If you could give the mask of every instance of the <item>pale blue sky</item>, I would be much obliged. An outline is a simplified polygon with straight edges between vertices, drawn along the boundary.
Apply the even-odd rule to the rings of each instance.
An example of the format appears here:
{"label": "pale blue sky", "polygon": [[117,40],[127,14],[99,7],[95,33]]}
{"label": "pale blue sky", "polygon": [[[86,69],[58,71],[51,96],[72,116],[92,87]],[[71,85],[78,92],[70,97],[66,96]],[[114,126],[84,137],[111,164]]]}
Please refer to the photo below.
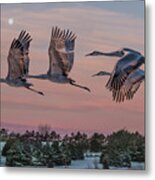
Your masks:
{"label": "pale blue sky", "polygon": [[47,10],[52,8],[65,7],[77,7],[84,8],[95,7],[97,11],[98,7],[100,9],[104,9],[110,11],[122,13],[127,14],[136,18],[144,18],[144,1],[142,0],[137,0],[133,1],[133,0],[131,1],[102,1],[96,2],[98,1],[90,2],[77,2],[71,3],[73,2],[67,2],[41,3],[34,3],[10,4],[4,4],[3,3],[2,8],[10,9],[8,8],[18,8],[23,9],[29,11],[42,11]]}

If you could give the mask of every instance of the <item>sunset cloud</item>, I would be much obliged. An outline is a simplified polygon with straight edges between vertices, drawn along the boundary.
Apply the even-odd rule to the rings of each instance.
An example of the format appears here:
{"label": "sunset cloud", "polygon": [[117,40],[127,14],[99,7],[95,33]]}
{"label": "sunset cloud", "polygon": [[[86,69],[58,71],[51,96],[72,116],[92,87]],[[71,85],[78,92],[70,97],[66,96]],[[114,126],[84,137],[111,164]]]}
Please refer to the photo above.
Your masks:
{"label": "sunset cloud", "polygon": [[[79,84],[88,86],[92,90],[91,94],[70,85],[62,85],[46,81],[30,79],[29,81],[33,83],[35,88],[44,92],[46,97],[41,97],[23,88],[12,88],[6,85],[1,85],[2,91],[2,122],[34,126],[45,123],[49,124],[53,127],[59,128],[89,130],[95,130],[107,132],[120,129],[125,127],[132,131],[137,130],[144,133],[144,86],[142,85],[140,89],[135,95],[134,99],[121,104],[117,104],[112,101],[111,93],[104,87],[109,77],[100,77],[92,78],[91,75],[101,70],[112,71],[113,68],[118,58],[96,57],[85,57],[85,54],[93,50],[109,51],[118,49],[124,46],[134,48],[144,53],[144,19],[119,12],[106,9],[107,8],[87,7],[82,5],[69,7],[52,7],[51,3],[47,8],[36,10],[35,5],[30,8],[22,6],[3,5],[1,15],[1,75],[4,76],[7,74],[7,57],[10,44],[13,38],[18,36],[19,32],[24,29],[31,33],[33,39],[30,50],[30,59],[31,57],[30,70],[30,74],[39,74],[46,73],[48,68],[48,49],[51,30],[51,27],[56,25],[62,28],[68,28],[77,34],[74,66],[69,76],[76,80]],[[14,24],[9,26],[8,22],[8,18],[14,18]]]}

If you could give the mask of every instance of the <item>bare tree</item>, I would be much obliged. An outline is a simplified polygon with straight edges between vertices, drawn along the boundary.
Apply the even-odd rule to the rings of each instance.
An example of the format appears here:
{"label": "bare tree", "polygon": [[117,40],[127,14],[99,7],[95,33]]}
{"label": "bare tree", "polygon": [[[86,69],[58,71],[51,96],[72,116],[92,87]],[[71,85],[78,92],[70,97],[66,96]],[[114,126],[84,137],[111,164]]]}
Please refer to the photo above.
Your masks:
{"label": "bare tree", "polygon": [[44,137],[47,133],[48,135],[51,129],[51,126],[47,124],[43,124],[45,125],[39,125],[38,130],[40,133],[40,135],[41,133]]}

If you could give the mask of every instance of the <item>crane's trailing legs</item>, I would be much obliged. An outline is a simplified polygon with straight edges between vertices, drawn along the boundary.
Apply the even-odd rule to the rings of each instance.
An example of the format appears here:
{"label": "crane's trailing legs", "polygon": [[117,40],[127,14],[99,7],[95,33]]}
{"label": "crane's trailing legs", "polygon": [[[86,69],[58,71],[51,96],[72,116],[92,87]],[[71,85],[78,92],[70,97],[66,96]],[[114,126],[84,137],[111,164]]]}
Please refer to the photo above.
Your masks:
{"label": "crane's trailing legs", "polygon": [[29,86],[26,86],[28,87],[24,87],[27,89],[34,92],[39,94],[40,95],[44,96],[44,93],[40,91],[38,91],[34,89]]}
{"label": "crane's trailing legs", "polygon": [[[38,94],[44,96],[44,93],[35,89],[34,89],[29,86],[33,86],[33,84],[29,83],[26,82],[26,79],[19,79],[19,82],[21,82],[22,85],[20,86],[20,84],[19,87],[26,87],[25,88]],[[0,83],[3,83],[16,87],[19,85],[16,85],[19,83],[17,82],[17,84],[15,82],[14,85],[11,81],[10,83],[9,80],[1,78],[0,79]]]}
{"label": "crane's trailing legs", "polygon": [[70,80],[70,85],[80,88],[81,88],[89,92],[91,92],[91,91],[88,87],[79,85],[80,84],[76,84],[74,80]]}

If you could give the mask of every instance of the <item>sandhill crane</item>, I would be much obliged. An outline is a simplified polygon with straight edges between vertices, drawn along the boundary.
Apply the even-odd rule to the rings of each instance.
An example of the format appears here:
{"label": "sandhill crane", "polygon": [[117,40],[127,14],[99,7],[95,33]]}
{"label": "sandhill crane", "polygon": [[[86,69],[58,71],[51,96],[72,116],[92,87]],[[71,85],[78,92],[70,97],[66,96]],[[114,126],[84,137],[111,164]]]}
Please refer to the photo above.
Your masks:
{"label": "sandhill crane", "polygon": [[74,57],[75,40],[76,38],[75,34],[71,33],[73,32],[69,30],[61,30],[61,29],[57,27],[53,27],[51,33],[51,37],[48,51],[49,57],[49,68],[46,74],[36,75],[28,75],[29,78],[45,79],[49,80],[53,82],[60,83],[69,83],[69,84],[86,90],[90,92],[90,89],[84,86],[78,84],[77,85],[75,81],[68,77],[68,75],[72,68],[73,67]]}
{"label": "sandhill crane", "polygon": [[140,53],[134,50],[128,48],[124,48],[121,50],[116,51],[109,53],[104,53],[100,52],[96,53],[98,51],[95,51],[86,55],[87,56],[94,56],[98,55],[111,56],[121,57],[116,64],[106,85],[107,88],[111,91],[115,91],[120,90],[121,86],[123,85],[129,74],[138,68],[144,63],[145,63],[145,57]]}
{"label": "sandhill crane", "polygon": [[0,81],[1,83],[5,83],[9,85],[9,86],[18,87],[23,87],[27,89],[37,93],[41,95],[45,95],[41,92],[31,88],[32,85],[33,87],[33,84],[27,82],[26,78],[25,77],[28,72],[28,69],[27,69],[29,62],[29,58],[28,54],[30,42],[32,41],[31,36],[25,31],[21,31],[18,38],[16,39],[14,38],[11,44],[8,55],[7,59],[8,61],[8,73],[6,78],[5,79],[1,78]]}
{"label": "sandhill crane", "polygon": [[[135,93],[136,93],[145,77],[145,74],[143,70],[141,69],[137,69],[133,71],[132,71],[127,78],[124,83],[119,90],[113,90],[112,92],[113,100],[117,102],[122,102],[126,99],[127,100],[129,100],[133,98]],[[102,71],[99,72],[99,73],[92,75],[95,76],[110,76],[111,74],[110,72]]]}

